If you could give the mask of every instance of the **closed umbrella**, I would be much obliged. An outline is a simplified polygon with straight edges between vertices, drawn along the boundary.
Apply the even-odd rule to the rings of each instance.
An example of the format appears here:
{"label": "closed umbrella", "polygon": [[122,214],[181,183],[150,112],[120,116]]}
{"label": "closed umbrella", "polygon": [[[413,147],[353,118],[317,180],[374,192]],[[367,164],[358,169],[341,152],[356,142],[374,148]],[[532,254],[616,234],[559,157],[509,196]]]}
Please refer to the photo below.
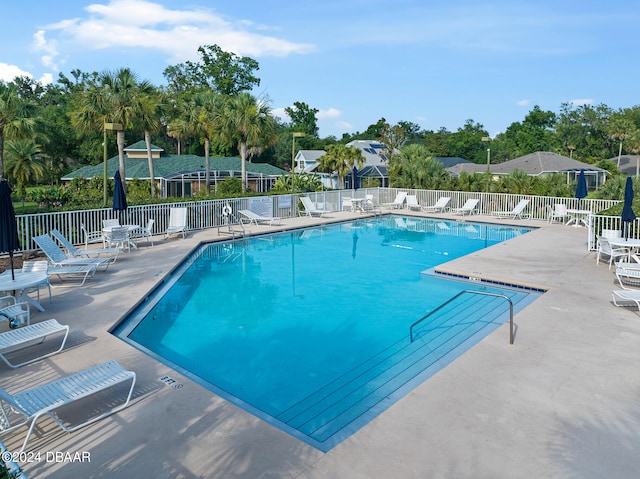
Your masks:
{"label": "closed umbrella", "polygon": [[20,249],[14,208],[11,199],[11,190],[5,178],[0,181],[0,252],[4,253],[8,251],[10,258],[10,264],[12,276],[12,280],[15,280],[13,254],[14,251]]}
{"label": "closed umbrella", "polygon": [[628,239],[630,223],[634,221],[636,217],[632,207],[634,196],[633,186],[632,182],[632,178],[628,175],[626,182],[623,207],[621,218],[623,225],[623,229],[624,237]]}
{"label": "closed umbrella", "polygon": [[126,211],[127,207],[127,202],[125,192],[122,184],[121,175],[118,169],[114,175],[114,188],[113,207],[113,211],[119,212],[120,211]]}
{"label": "closed umbrella", "polygon": [[358,170],[356,166],[354,164],[352,171],[352,179],[353,189],[356,190],[357,190],[359,186],[358,183],[358,178],[357,173],[358,175]]}
{"label": "closed umbrella", "polygon": [[586,180],[584,174],[584,170],[580,170],[580,172],[575,193],[575,197],[579,199],[580,200],[587,196],[587,187]]}

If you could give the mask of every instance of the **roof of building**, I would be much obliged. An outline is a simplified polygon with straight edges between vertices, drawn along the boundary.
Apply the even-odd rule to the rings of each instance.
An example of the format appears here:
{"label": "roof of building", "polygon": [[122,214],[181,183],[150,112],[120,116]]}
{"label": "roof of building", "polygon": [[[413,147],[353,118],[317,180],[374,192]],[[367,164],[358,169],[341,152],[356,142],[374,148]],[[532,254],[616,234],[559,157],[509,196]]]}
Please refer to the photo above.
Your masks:
{"label": "roof of building", "polygon": [[[621,173],[629,175],[636,175],[637,172],[640,171],[640,155],[622,155],[620,158],[620,164],[618,169]],[[609,159],[617,166],[618,160],[618,156]]]}
{"label": "roof of building", "polygon": [[[166,155],[153,159],[154,177],[168,179],[205,170],[205,158],[197,155]],[[150,178],[147,158],[129,158],[125,153],[125,167],[126,179],[146,179]],[[241,157],[210,157],[210,171],[219,172],[223,175],[229,172],[239,173],[241,169]],[[281,176],[287,172],[270,164],[264,163],[254,163],[246,162],[246,170],[249,175],[266,176]],[[90,178],[97,176],[103,176],[104,164],[92,166],[85,166],[63,177],[62,180],[70,180],[76,177]],[[119,159],[117,155],[107,160],[107,174],[111,179],[119,167]]]}
{"label": "roof of building", "polygon": [[591,164],[584,163],[552,152],[539,151],[517,158],[502,163],[490,165],[490,169],[493,174],[508,174],[516,170],[524,171],[529,175],[536,176],[548,173],[577,171],[582,170],[586,172],[606,172],[606,170],[597,167]]}
{"label": "roof of building", "polygon": [[[146,152],[146,142],[143,140],[141,140],[137,142],[124,148],[124,152],[131,151],[142,151]],[[154,151],[158,151],[162,152],[165,150],[162,148],[151,144],[151,150]]]}

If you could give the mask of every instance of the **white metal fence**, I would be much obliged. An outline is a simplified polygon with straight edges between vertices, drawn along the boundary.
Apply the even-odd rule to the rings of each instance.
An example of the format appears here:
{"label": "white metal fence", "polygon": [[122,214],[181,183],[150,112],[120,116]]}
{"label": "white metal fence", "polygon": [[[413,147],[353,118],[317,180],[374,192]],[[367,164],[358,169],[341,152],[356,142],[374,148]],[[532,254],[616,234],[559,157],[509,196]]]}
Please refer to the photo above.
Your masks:
{"label": "white metal fence", "polygon": [[[145,225],[150,218],[155,219],[153,234],[161,234],[167,229],[170,208],[178,206],[188,207],[188,230],[199,230],[223,226],[222,207],[229,204],[237,219],[239,210],[250,209],[257,204],[262,208],[267,208],[272,215],[287,218],[297,216],[299,209],[298,194],[212,200],[132,206],[125,212],[115,212],[110,208],[21,215],[17,217],[19,236],[23,251],[36,250],[32,237],[46,233],[55,228],[60,231],[75,244],[84,244],[81,228],[83,223],[88,231],[102,231],[102,220],[119,217],[121,223]],[[379,205],[392,202],[400,190],[416,196],[419,204],[423,206],[433,205],[442,196],[451,197],[450,208],[461,207],[467,199],[476,198],[480,200],[478,208],[480,215],[490,215],[494,211],[510,211],[522,198],[531,200],[526,210],[532,219],[547,220],[551,209],[558,203],[565,204],[568,209],[588,210],[592,212],[587,230],[589,248],[594,249],[596,236],[603,229],[621,229],[620,217],[602,216],[596,214],[620,202],[609,200],[598,200],[510,194],[432,190],[419,190],[392,188],[364,188],[356,190],[336,190],[305,194],[325,209],[339,212],[344,198],[364,198],[366,194],[373,195],[374,203]],[[637,219],[630,227],[630,236],[637,237],[640,227]]]}

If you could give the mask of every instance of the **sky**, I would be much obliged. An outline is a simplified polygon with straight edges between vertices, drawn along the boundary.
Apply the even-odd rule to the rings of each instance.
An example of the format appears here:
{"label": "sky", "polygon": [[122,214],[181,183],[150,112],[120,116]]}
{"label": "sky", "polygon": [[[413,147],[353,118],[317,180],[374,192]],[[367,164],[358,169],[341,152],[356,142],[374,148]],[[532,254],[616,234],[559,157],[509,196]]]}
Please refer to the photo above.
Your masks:
{"label": "sky", "polygon": [[198,46],[216,44],[224,50],[257,60],[261,68],[256,72],[261,81],[252,93],[267,101],[276,116],[287,122],[284,110],[298,100],[317,110],[320,138],[362,132],[382,118],[392,125],[404,120],[418,124],[423,129],[456,131],[469,120],[482,124],[492,137],[524,118],[535,106],[558,113],[563,103],[605,105],[615,110],[639,105],[640,2],[629,0],[535,0],[496,0],[488,3],[475,0],[232,0],[66,0],[62,2],[24,0],[3,2],[0,23],[0,80],[8,81],[23,74],[45,83],[55,82],[60,72],[70,78],[72,69],[90,73],[129,67],[142,79],[159,86],[166,84],[163,69],[189,60],[199,61]]}

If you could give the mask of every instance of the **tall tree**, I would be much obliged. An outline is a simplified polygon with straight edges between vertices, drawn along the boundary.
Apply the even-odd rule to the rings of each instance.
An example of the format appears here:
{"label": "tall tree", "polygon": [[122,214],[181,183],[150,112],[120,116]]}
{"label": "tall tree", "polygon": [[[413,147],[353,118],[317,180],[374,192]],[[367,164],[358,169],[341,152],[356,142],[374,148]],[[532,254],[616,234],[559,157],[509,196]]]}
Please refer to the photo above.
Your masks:
{"label": "tall tree", "polygon": [[154,89],[150,91],[143,91],[141,96],[139,105],[140,107],[137,115],[137,119],[144,131],[144,136],[147,153],[148,165],[150,180],[151,197],[154,198],[156,195],[156,187],[154,166],[151,148],[151,134],[158,132],[161,128],[161,117],[164,109],[164,105],[161,94]]}
{"label": "tall tree", "polygon": [[4,178],[4,165],[5,137],[17,139],[25,138],[33,131],[35,124],[35,119],[33,118],[34,106],[30,101],[22,99],[19,95],[15,84],[10,84],[0,81],[0,178]]}
{"label": "tall tree", "polygon": [[245,92],[229,98],[218,112],[217,123],[220,128],[220,138],[228,145],[237,144],[241,159],[242,190],[246,191],[248,187],[246,168],[246,163],[248,148],[265,147],[275,144],[277,140],[277,123],[271,114],[269,106],[263,101]]}
{"label": "tall tree", "polygon": [[153,85],[147,81],[139,81],[137,75],[128,68],[122,68],[114,72],[106,71],[99,75],[97,84],[93,84],[83,92],[77,109],[71,113],[71,119],[73,124],[82,131],[101,131],[106,122],[118,124],[120,128],[116,131],[119,161],[119,171],[126,191],[124,152],[125,130],[132,127],[137,119],[142,109],[142,98],[153,91]]}
{"label": "tall tree", "polygon": [[339,188],[344,188],[346,175],[351,171],[354,166],[361,168],[364,164],[366,160],[360,149],[353,147],[348,147],[342,144],[332,144],[327,147],[325,154],[318,158],[318,162],[322,171],[331,172],[335,171],[338,175],[339,183]]}
{"label": "tall tree", "polygon": [[209,89],[224,95],[236,95],[241,92],[248,91],[260,84],[260,79],[254,75],[254,71],[259,70],[259,65],[257,61],[249,57],[241,57],[233,53],[222,50],[219,45],[210,45],[200,46],[198,50],[202,62],[194,62],[188,61],[184,63],[168,67],[163,72],[168,81],[170,89],[176,92],[191,89]]}
{"label": "tall tree", "polygon": [[204,146],[205,162],[205,186],[206,194],[210,195],[210,161],[211,141],[220,136],[222,127],[221,120],[221,113],[223,106],[223,100],[221,96],[216,94],[211,91],[203,91],[193,97],[190,101],[183,105],[182,114],[179,118],[171,122],[168,127],[169,134],[176,137],[191,135],[197,136],[202,142]]}
{"label": "tall tree", "polygon": [[609,121],[607,127],[609,137],[619,142],[619,146],[617,164],[617,168],[620,168],[620,163],[623,145],[623,141],[627,139],[632,134],[635,127],[632,120],[624,115],[624,112],[616,112],[609,117]]}
{"label": "tall tree", "polygon": [[9,140],[6,144],[7,157],[6,164],[7,173],[15,180],[18,186],[18,192],[23,199],[23,202],[26,194],[26,185],[32,180],[38,180],[44,176],[44,167],[41,161],[37,156],[40,149],[31,139],[24,139],[22,140]]}
{"label": "tall tree", "polygon": [[285,111],[291,120],[291,125],[294,131],[304,132],[308,136],[318,137],[318,130],[316,114],[320,111],[316,108],[312,108],[307,104],[303,102],[295,101],[292,107],[285,107]]}

